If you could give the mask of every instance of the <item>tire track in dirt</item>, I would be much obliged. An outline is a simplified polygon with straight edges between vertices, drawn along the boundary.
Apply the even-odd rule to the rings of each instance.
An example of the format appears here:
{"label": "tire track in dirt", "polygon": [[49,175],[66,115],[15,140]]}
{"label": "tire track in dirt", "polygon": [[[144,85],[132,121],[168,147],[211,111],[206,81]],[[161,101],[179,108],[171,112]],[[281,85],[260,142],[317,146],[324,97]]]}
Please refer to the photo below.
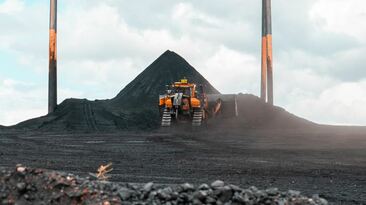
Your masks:
{"label": "tire track in dirt", "polygon": [[99,131],[97,126],[96,119],[95,119],[93,110],[90,102],[86,101],[83,106],[83,113],[85,117],[86,125],[87,123],[88,128],[94,131]]}

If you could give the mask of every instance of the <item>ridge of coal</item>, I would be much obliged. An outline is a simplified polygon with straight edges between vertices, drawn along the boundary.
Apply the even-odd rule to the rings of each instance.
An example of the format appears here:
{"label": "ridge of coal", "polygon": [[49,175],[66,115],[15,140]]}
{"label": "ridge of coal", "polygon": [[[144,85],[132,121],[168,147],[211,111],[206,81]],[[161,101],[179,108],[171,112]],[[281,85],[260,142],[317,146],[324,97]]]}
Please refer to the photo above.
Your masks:
{"label": "ridge of coal", "polygon": [[[54,113],[37,118],[25,121],[11,127],[14,129],[28,129],[46,131],[59,131],[86,132],[128,130],[146,130],[159,128],[160,124],[160,119],[157,106],[158,100],[158,95],[164,93],[165,89],[165,85],[170,84],[185,77],[191,82],[204,85],[207,94],[218,94],[219,92],[192,66],[183,58],[174,52],[167,50],[124,88],[113,99],[107,100],[100,100],[90,101],[86,99],[68,99],[62,102]],[[253,95],[246,95],[240,94],[238,98],[239,117],[232,119],[224,119],[225,123],[220,122],[220,126],[253,127],[267,127],[290,128],[307,126],[313,123],[297,117],[280,108],[269,105],[263,102],[257,97]]]}
{"label": "ridge of coal", "polygon": [[227,119],[223,120],[218,118],[217,122],[213,122],[215,125],[215,127],[232,128],[244,127],[245,128],[304,128],[312,126],[316,126],[316,124],[312,122],[305,119],[299,117],[288,112],[284,109],[280,107],[271,105],[262,101],[260,98],[251,94],[243,94],[241,93],[237,95],[237,103],[239,116],[235,118]]}
{"label": "ridge of coal", "polygon": [[276,188],[270,188],[265,190],[261,190],[253,186],[248,188],[244,188],[218,180],[208,184],[195,185],[187,183],[174,186],[159,185],[151,182],[146,184],[139,184],[108,182],[83,178],[76,175],[42,169],[35,169],[19,166],[14,170],[0,170],[0,181],[4,182],[0,184],[1,196],[1,204],[22,204],[26,205],[31,204],[101,204],[105,205],[116,204],[251,204],[255,205],[266,204],[272,204],[305,205],[309,204],[318,205],[327,205],[328,201],[322,198],[318,195],[314,195],[310,198],[303,195],[298,191],[291,190],[285,191],[281,191]]}

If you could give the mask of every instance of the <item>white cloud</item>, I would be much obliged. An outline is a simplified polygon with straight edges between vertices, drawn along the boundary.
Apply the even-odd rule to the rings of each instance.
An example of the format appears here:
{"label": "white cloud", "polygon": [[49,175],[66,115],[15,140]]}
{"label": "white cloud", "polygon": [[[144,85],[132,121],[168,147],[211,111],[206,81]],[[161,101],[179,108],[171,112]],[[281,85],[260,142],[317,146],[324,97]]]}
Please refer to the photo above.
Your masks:
{"label": "white cloud", "polygon": [[192,4],[188,3],[177,3],[179,4],[175,5],[172,11],[172,16],[173,20],[177,21],[177,22],[185,24],[187,26],[191,26],[193,22],[201,26],[208,26],[217,27],[221,25],[223,25],[222,24],[221,20],[205,14],[200,11],[195,9]]}
{"label": "white cloud", "polygon": [[29,118],[34,117],[45,114],[45,108],[47,99],[38,97],[43,95],[41,90],[36,88],[32,85],[10,79],[5,79],[0,81],[0,100],[1,98],[0,105],[2,111],[0,113],[1,124],[7,125],[11,125],[22,120]]}
{"label": "white cloud", "polygon": [[1,13],[6,14],[12,14],[21,12],[24,8],[24,2],[20,0],[6,0],[1,4],[0,5],[0,15]]}
{"label": "white cloud", "polygon": [[201,69],[203,75],[221,92],[226,93],[237,93],[241,92],[246,93],[255,93],[259,90],[258,82],[260,78],[260,73],[258,73],[258,69],[260,66],[257,59],[254,56],[229,49],[224,46],[220,46],[214,54],[208,58],[203,60],[202,64],[197,66]]}
{"label": "white cloud", "polygon": [[210,44],[204,41],[190,38],[189,36],[184,36],[176,37],[169,30],[161,29],[137,29],[132,25],[128,25],[116,8],[104,3],[97,3],[94,7],[90,7],[82,11],[76,11],[80,8],[69,8],[60,18],[64,19],[59,23],[59,59],[59,68],[60,78],[65,78],[69,83],[81,88],[90,91],[85,93],[87,98],[110,98],[117,94],[122,87],[126,85],[146,67],[158,56],[166,50],[171,49],[193,60],[201,58],[205,51],[212,50]]}
{"label": "white cloud", "polygon": [[310,97],[300,99],[296,104],[292,104],[290,107],[291,110],[296,110],[298,114],[309,119],[317,119],[318,122],[331,122],[332,124],[347,125],[366,125],[366,118],[365,120],[366,113],[366,109],[363,108],[366,102],[366,96],[363,94],[366,88],[366,81],[359,81],[361,82],[345,83],[340,83],[331,87],[325,89],[318,95]]}
{"label": "white cloud", "polygon": [[[47,89],[39,87],[33,84],[21,82],[13,79],[0,79],[0,106],[1,110],[0,115],[1,124],[9,126],[28,119],[33,118],[47,114]],[[78,97],[82,96],[82,92],[67,89],[63,89],[62,86],[59,90],[60,99],[64,99],[68,96]]]}
{"label": "white cloud", "polygon": [[352,36],[356,38],[360,41],[366,43],[365,39],[366,31],[365,20],[366,22],[366,9],[364,0],[322,0],[316,2],[313,7],[311,11],[311,16],[314,21],[318,23],[319,26],[328,31],[346,34]]}

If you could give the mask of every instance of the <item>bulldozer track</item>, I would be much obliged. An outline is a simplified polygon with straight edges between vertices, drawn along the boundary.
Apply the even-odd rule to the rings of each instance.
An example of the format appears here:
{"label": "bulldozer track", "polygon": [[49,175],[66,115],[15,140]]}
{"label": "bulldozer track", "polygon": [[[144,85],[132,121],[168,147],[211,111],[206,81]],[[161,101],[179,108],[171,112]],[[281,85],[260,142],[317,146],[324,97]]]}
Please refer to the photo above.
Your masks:
{"label": "bulldozer track", "polygon": [[165,108],[163,113],[161,125],[164,127],[170,127],[171,125],[171,116],[170,112],[166,109]]}
{"label": "bulldozer track", "polygon": [[91,104],[89,102],[85,102],[83,107],[84,109],[83,108],[86,123],[88,127],[89,128],[93,130],[99,131],[98,130],[98,129],[96,121],[94,117],[93,110]]}
{"label": "bulldozer track", "polygon": [[201,109],[198,109],[194,111],[193,116],[192,122],[192,126],[196,127],[201,126],[203,117],[203,112],[205,112]]}

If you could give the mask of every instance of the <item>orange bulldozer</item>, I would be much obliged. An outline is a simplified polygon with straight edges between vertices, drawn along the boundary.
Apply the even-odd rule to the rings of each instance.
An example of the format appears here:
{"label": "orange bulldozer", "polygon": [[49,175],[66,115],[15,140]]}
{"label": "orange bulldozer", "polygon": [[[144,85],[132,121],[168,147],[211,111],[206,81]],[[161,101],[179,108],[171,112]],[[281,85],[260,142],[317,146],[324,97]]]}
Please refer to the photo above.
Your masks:
{"label": "orange bulldozer", "polygon": [[200,126],[210,118],[222,115],[225,116],[237,116],[238,114],[237,108],[236,95],[230,94],[206,94],[203,86],[188,82],[186,78],[167,86],[165,94],[159,96],[159,107],[161,118],[161,127],[169,127],[173,124],[186,123],[184,124],[191,123],[191,125],[196,127]]}

